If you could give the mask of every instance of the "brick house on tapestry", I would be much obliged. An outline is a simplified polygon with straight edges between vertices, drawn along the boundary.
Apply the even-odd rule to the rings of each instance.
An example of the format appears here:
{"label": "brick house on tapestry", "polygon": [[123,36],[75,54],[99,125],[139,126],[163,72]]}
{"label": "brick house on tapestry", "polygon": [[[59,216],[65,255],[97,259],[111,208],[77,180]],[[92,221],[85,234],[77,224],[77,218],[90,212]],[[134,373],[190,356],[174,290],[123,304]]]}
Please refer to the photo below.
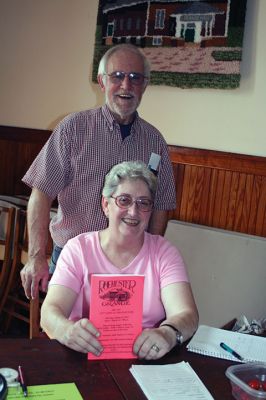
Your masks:
{"label": "brick house on tapestry", "polygon": [[106,3],[102,10],[103,23],[102,26],[102,36],[103,44],[110,45],[120,43],[132,43],[143,47],[150,46],[182,46],[192,43],[202,47],[209,46],[226,46],[228,30],[230,6],[231,0],[212,0],[208,1],[196,0],[162,1],[114,0]]}

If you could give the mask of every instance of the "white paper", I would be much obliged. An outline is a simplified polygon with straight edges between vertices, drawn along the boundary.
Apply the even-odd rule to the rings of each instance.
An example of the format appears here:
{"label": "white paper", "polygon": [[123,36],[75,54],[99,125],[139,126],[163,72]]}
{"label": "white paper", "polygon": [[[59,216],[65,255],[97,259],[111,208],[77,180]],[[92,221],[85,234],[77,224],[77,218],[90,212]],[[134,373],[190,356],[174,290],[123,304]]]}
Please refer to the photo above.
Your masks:
{"label": "white paper", "polygon": [[180,400],[211,400],[213,398],[207,389],[189,364],[183,361],[183,362],[175,364],[159,365],[132,365],[130,371],[140,386],[146,397],[150,400],[176,400],[177,398]]}

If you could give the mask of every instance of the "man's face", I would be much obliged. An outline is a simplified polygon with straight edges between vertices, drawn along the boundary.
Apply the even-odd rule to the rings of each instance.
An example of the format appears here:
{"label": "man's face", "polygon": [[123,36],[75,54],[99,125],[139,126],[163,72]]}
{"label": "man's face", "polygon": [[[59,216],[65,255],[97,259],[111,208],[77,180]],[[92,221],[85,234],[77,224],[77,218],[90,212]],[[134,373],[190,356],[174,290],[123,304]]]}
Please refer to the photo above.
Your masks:
{"label": "man's face", "polygon": [[[136,85],[132,83],[127,75],[124,78],[121,82],[113,83],[110,76],[106,75],[98,78],[100,84],[103,92],[105,92],[106,103],[118,122],[122,124],[127,124],[133,121],[135,111],[140,103],[143,94],[146,88],[147,80],[146,80],[140,85]],[[110,74],[116,71],[121,71],[127,73],[134,72],[144,74],[144,68],[142,60],[138,55],[130,51],[121,50],[114,53],[109,59],[106,69],[106,74]]]}

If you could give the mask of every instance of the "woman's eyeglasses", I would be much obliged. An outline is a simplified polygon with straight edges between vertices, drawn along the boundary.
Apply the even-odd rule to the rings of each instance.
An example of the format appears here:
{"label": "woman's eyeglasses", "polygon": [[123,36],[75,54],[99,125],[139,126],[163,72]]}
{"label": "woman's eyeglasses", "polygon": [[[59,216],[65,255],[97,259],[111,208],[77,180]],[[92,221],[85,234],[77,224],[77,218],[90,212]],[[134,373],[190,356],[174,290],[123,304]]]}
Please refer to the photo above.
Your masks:
{"label": "woman's eyeglasses", "polygon": [[114,199],[117,206],[122,209],[127,209],[131,207],[133,203],[135,203],[140,211],[147,212],[152,210],[153,206],[153,201],[148,198],[144,197],[140,197],[135,199],[132,198],[131,195],[124,194],[114,197],[112,196],[110,197]]}
{"label": "woman's eyeglasses", "polygon": [[129,80],[132,85],[141,85],[143,84],[145,79],[149,79],[143,75],[143,74],[135,72],[131,72],[127,73],[120,71],[115,71],[109,74],[105,73],[104,75],[110,76],[109,77],[110,79],[113,84],[121,84],[125,78],[127,76]]}

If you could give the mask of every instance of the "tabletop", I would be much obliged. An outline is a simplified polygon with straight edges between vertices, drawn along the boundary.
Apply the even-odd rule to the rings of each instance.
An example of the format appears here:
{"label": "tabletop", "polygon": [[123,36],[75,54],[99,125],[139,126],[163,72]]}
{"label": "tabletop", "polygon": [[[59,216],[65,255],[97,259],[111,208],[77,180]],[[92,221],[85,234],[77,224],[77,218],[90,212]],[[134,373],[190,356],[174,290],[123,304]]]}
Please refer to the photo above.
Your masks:
{"label": "tabletop", "polygon": [[57,341],[46,338],[38,339],[0,339],[0,368],[6,367],[17,369],[20,364],[23,369],[25,382],[28,386],[37,385],[75,382],[84,400],[105,400],[109,398],[111,400],[122,400],[124,398],[110,373],[103,362],[99,361],[88,361],[86,354],[79,353],[69,349],[62,345]]}
{"label": "tabletop", "polygon": [[232,400],[230,383],[225,374],[226,369],[231,365],[237,364],[235,362],[200,355],[187,351],[185,345],[180,349],[174,349],[160,360],[154,362],[134,359],[120,360],[87,361],[87,355],[70,350],[56,341],[45,338],[39,339],[0,339],[0,367],[8,367],[17,369],[19,364],[23,366],[25,379],[28,385],[36,385],[75,382],[84,400],[118,400],[122,399],[131,400],[145,400],[146,398],[128,369],[133,364],[167,364],[185,361],[189,362],[191,366],[211,393],[215,400]]}
{"label": "tabletop", "polygon": [[165,364],[178,363],[182,361],[188,362],[205,385],[215,400],[232,400],[231,387],[230,382],[225,375],[226,369],[231,365],[235,365],[236,363],[226,360],[219,359],[212,357],[203,356],[195,353],[188,352],[184,346],[181,350],[174,349],[170,353],[161,359],[154,362],[149,362],[134,360],[123,360],[123,369],[121,366],[121,360],[109,360],[104,362],[119,387],[126,400],[147,400],[131,374],[129,370],[132,364],[143,364],[147,365],[156,364]]}

